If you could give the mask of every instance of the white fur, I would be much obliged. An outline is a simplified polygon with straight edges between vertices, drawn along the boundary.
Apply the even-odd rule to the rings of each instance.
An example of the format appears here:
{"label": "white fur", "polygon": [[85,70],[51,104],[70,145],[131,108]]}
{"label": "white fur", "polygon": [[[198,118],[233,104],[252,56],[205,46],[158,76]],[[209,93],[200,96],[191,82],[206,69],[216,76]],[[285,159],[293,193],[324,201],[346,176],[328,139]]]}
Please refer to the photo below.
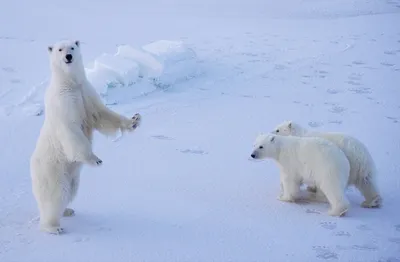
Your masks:
{"label": "white fur", "polygon": [[[320,137],[329,140],[338,146],[344,153],[348,159],[350,164],[350,174],[348,182],[348,185],[353,185],[361,192],[365,199],[365,201],[360,205],[367,208],[378,207],[382,204],[382,198],[379,191],[376,179],[377,179],[377,171],[373,159],[366,146],[356,138],[342,133],[326,132],[310,132],[298,124],[292,121],[285,121],[276,127],[273,133],[285,136],[292,135],[292,136],[311,137]],[[310,191],[316,191],[316,188],[311,186],[307,188]]]}
{"label": "white fur", "polygon": [[[102,161],[92,152],[92,143],[93,131],[97,130],[106,135],[115,133],[119,130],[124,131],[132,131],[140,125],[141,117],[138,113],[131,119],[127,118],[112,111],[103,104],[99,96],[86,78],[80,50],[79,41],[62,41],[49,48],[51,73],[51,79],[45,95],[45,117],[36,146],[30,161],[33,194],[37,202],[40,214],[40,228],[44,231],[57,234],[62,233],[63,229],[60,225],[61,216],[74,216],[74,210],[66,207],[74,199],[78,191],[81,167],[84,163],[94,166],[101,165]],[[72,55],[71,63],[67,63],[66,55]]]}
{"label": "white fur", "polygon": [[330,204],[331,208],[328,214],[332,216],[341,216],[345,214],[349,207],[349,203],[345,194],[345,190],[349,175],[350,166],[346,157],[342,151],[334,144],[324,139],[312,137],[305,138],[290,136],[280,136],[272,134],[262,134],[257,137],[251,157],[258,159],[272,158],[279,164],[281,170],[280,177],[283,188],[283,194],[278,198],[282,201],[296,201],[299,197],[301,183],[309,183],[317,186],[326,196]]}

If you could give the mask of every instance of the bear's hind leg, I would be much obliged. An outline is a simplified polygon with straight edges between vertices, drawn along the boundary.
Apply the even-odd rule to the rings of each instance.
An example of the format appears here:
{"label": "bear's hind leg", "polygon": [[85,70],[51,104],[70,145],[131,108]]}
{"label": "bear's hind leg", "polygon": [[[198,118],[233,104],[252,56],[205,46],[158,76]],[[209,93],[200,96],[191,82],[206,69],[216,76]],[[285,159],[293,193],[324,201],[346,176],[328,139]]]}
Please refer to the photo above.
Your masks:
{"label": "bear's hind leg", "polygon": [[365,200],[361,205],[362,207],[367,208],[379,208],[382,204],[382,199],[379,193],[377,187],[375,179],[371,179],[371,176],[367,176],[362,179],[358,180],[355,186],[361,193],[364,196]]}
{"label": "bear's hind leg", "polygon": [[348,210],[350,205],[348,200],[345,194],[345,190],[340,187],[335,187],[331,184],[325,183],[320,186],[321,191],[323,192],[328,201],[330,205],[330,209],[327,213],[331,216],[338,216],[340,217],[344,215]]}
{"label": "bear's hind leg", "polygon": [[60,234],[64,233],[64,229],[60,226],[60,220],[63,212],[63,208],[61,203],[57,203],[56,201],[52,201],[45,204],[41,204],[39,208],[40,210],[40,229],[51,234]]}
{"label": "bear's hind leg", "polygon": [[[73,166],[70,171],[70,174],[72,178],[70,184],[70,196],[69,203],[71,203],[75,198],[77,194],[79,188],[80,178],[81,165],[77,165],[79,166]],[[66,208],[64,211],[63,216],[66,217],[70,217],[75,215],[75,213],[74,209],[70,208]]]}

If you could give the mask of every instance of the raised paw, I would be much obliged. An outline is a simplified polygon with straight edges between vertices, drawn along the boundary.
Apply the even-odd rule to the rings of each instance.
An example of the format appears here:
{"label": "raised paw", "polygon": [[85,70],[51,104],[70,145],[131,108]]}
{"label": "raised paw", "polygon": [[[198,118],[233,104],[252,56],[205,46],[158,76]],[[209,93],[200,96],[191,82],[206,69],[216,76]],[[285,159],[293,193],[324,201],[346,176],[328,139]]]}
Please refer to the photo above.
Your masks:
{"label": "raised paw", "polygon": [[121,127],[122,132],[123,131],[127,131],[130,132],[134,130],[140,126],[141,122],[141,115],[138,113],[137,113],[130,119],[125,119]]}
{"label": "raised paw", "polygon": [[88,162],[90,165],[95,166],[100,166],[103,162],[102,160],[95,155],[93,154],[91,158]]}
{"label": "raised paw", "polygon": [[136,113],[132,118],[132,125],[131,125],[133,129],[135,129],[140,126],[141,122],[141,115],[138,113]]}
{"label": "raised paw", "polygon": [[70,217],[75,215],[75,211],[74,210],[70,208],[66,208],[64,211],[63,216],[66,217]]}

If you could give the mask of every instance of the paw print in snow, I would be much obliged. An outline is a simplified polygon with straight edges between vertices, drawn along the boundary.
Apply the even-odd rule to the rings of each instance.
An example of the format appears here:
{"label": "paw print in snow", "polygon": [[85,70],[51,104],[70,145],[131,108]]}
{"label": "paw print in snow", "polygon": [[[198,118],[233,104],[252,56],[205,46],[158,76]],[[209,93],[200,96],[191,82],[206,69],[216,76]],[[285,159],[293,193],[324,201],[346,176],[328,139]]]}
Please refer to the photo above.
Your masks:
{"label": "paw print in snow", "polygon": [[320,223],[321,227],[322,227],[329,230],[333,230],[337,228],[337,226],[335,222],[322,222]]}
{"label": "paw print in snow", "polygon": [[319,258],[328,260],[329,259],[338,259],[338,254],[332,251],[327,247],[323,246],[313,246],[313,249],[316,253],[316,257]]}

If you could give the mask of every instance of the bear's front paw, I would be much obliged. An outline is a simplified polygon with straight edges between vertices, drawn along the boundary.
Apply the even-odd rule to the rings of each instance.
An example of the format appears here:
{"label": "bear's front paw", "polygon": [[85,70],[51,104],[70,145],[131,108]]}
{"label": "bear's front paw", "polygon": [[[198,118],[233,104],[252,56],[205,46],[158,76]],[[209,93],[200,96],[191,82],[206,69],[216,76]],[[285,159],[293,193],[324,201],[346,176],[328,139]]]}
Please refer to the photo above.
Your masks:
{"label": "bear's front paw", "polygon": [[132,131],[139,127],[141,123],[141,115],[138,113],[137,113],[130,119],[126,120],[122,127],[122,130]]}
{"label": "bear's front paw", "polygon": [[91,158],[88,162],[90,165],[95,166],[100,166],[103,162],[102,160],[95,155],[93,154]]}
{"label": "bear's front paw", "polygon": [[41,230],[50,234],[60,235],[66,232],[64,230],[62,227],[56,226],[51,226],[43,225],[45,226],[41,226]]}
{"label": "bear's front paw", "polygon": [[135,129],[140,126],[141,122],[141,115],[138,113],[137,113],[132,117],[131,122],[131,128],[134,129]]}
{"label": "bear's front paw", "polygon": [[280,195],[279,197],[278,195],[278,200],[286,202],[295,202],[295,198],[291,197],[293,196],[284,195]]}

